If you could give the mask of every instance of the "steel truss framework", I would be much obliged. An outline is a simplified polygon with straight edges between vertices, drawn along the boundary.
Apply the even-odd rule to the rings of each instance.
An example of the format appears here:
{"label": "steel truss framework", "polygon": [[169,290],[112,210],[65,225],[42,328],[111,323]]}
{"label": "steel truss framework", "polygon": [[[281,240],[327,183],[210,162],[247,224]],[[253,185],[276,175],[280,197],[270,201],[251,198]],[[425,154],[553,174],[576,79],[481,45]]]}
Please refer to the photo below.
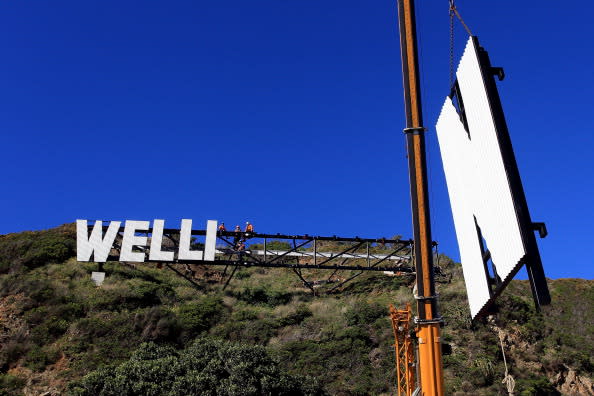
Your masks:
{"label": "steel truss framework", "polygon": [[[196,261],[176,260],[167,263],[148,260],[148,254],[146,262],[156,263],[160,266],[164,265],[189,281],[194,283],[188,274],[189,270],[187,265],[224,266],[222,277],[226,288],[238,269],[247,267],[290,268],[306,286],[316,295],[315,288],[323,284],[338,283],[327,292],[335,290],[364,273],[370,271],[389,272],[396,276],[409,274],[414,276],[415,270],[410,253],[413,249],[413,241],[398,239],[325,236],[294,235],[237,232],[229,231],[218,231],[217,235],[216,252],[214,261]],[[163,251],[176,251],[178,247],[179,229],[163,229]],[[303,270],[333,270],[326,280],[307,281],[303,271]],[[117,262],[124,228],[121,227],[108,260]],[[196,238],[194,248],[199,249],[201,245],[200,239],[206,235],[206,230],[192,230],[192,236]],[[339,271],[356,271],[343,279],[336,276]],[[186,271],[176,269],[176,264],[186,264]],[[151,237],[152,229],[137,234]],[[148,253],[148,247],[134,247]],[[443,274],[439,267],[435,267],[436,274]]]}
{"label": "steel truss framework", "polygon": [[415,377],[415,356],[414,347],[410,331],[410,326],[412,318],[412,314],[410,304],[407,304],[405,309],[399,310],[395,309],[392,305],[389,306],[391,319],[395,341],[394,347],[395,351],[396,371],[396,386],[398,396],[411,396],[416,386]]}

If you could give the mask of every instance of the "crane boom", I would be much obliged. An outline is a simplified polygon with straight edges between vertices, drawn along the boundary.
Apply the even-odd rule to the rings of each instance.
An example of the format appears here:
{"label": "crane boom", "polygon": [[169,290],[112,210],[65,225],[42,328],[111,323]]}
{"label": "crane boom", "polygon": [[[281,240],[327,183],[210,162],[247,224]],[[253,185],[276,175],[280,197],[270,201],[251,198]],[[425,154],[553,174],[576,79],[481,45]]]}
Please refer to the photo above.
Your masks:
{"label": "crane boom", "polygon": [[414,253],[417,278],[417,307],[416,330],[418,341],[418,358],[420,383],[422,394],[428,396],[440,396],[444,394],[440,329],[442,322],[438,309],[434,278],[427,180],[427,171],[424,134],[425,130],[423,126],[418,62],[414,0],[398,0],[398,12],[405,102],[406,124],[405,132],[407,145],[412,211],[414,242]]}

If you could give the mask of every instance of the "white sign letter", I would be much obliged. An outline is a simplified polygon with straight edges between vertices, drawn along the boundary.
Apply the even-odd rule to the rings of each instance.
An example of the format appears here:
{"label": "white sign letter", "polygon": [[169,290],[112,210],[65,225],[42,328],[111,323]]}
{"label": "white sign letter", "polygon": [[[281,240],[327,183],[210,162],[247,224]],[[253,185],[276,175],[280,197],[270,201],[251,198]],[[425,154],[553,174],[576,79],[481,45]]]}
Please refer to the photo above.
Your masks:
{"label": "white sign letter", "polygon": [[149,257],[149,260],[154,261],[174,261],[174,252],[166,252],[161,250],[162,244],[164,224],[164,220],[154,219],[153,225],[151,241]]}
{"label": "white sign letter", "polygon": [[436,126],[456,231],[467,290],[471,314],[474,318],[490,299],[487,267],[483,260],[483,238],[496,267],[498,275],[505,283],[523,262],[527,254],[516,210],[513,191],[508,176],[508,170],[501,151],[499,137],[489,97],[484,82],[478,51],[470,37],[456,74],[460,93],[457,97],[458,109],[450,98],[446,99]]}
{"label": "white sign letter", "polygon": [[214,261],[216,248],[217,228],[217,220],[208,220],[207,225],[205,245],[204,260],[207,261]]}
{"label": "white sign letter", "polygon": [[94,253],[94,262],[104,262],[106,261],[116,236],[119,230],[121,222],[117,221],[111,222],[104,237],[102,238],[103,225],[101,220],[96,221],[89,238],[88,231],[87,220],[77,220],[77,260],[83,262],[88,262]]}
{"label": "white sign letter", "polygon": [[137,236],[134,234],[138,231],[145,231],[149,229],[149,221],[132,221],[126,220],[125,227],[120,256],[120,261],[137,262],[144,262],[145,258],[145,252],[132,252],[133,246],[147,246],[147,236]]}
{"label": "white sign letter", "polygon": [[191,219],[182,219],[181,225],[179,246],[178,259],[181,260],[203,260],[203,251],[194,251],[190,250],[191,241],[192,221]]}

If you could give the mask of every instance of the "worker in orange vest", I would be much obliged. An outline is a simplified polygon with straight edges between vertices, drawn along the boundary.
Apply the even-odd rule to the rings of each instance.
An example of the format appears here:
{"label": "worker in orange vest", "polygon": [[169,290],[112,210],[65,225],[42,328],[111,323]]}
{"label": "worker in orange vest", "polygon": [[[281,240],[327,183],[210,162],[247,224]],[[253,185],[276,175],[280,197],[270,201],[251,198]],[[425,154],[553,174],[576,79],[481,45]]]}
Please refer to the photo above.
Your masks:
{"label": "worker in orange vest", "polygon": [[226,228],[223,222],[219,225],[218,230],[221,233],[227,230],[226,229]]}
{"label": "worker in orange vest", "polygon": [[254,231],[253,225],[249,222],[246,222],[246,226],[245,231],[247,233],[253,233]]}

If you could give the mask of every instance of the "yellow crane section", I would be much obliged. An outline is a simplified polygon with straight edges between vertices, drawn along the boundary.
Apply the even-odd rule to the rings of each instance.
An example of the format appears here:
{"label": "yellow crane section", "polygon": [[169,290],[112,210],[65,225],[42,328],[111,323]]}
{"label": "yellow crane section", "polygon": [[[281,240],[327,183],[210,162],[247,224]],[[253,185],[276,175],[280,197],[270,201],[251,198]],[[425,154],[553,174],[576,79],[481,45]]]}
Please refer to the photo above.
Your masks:
{"label": "yellow crane section", "polygon": [[410,331],[411,320],[412,318],[411,307],[408,302],[405,309],[399,310],[395,309],[393,305],[389,306],[391,320],[394,334],[395,342],[394,346],[396,365],[396,386],[398,396],[411,396],[416,386],[415,377],[415,357],[414,348]]}

